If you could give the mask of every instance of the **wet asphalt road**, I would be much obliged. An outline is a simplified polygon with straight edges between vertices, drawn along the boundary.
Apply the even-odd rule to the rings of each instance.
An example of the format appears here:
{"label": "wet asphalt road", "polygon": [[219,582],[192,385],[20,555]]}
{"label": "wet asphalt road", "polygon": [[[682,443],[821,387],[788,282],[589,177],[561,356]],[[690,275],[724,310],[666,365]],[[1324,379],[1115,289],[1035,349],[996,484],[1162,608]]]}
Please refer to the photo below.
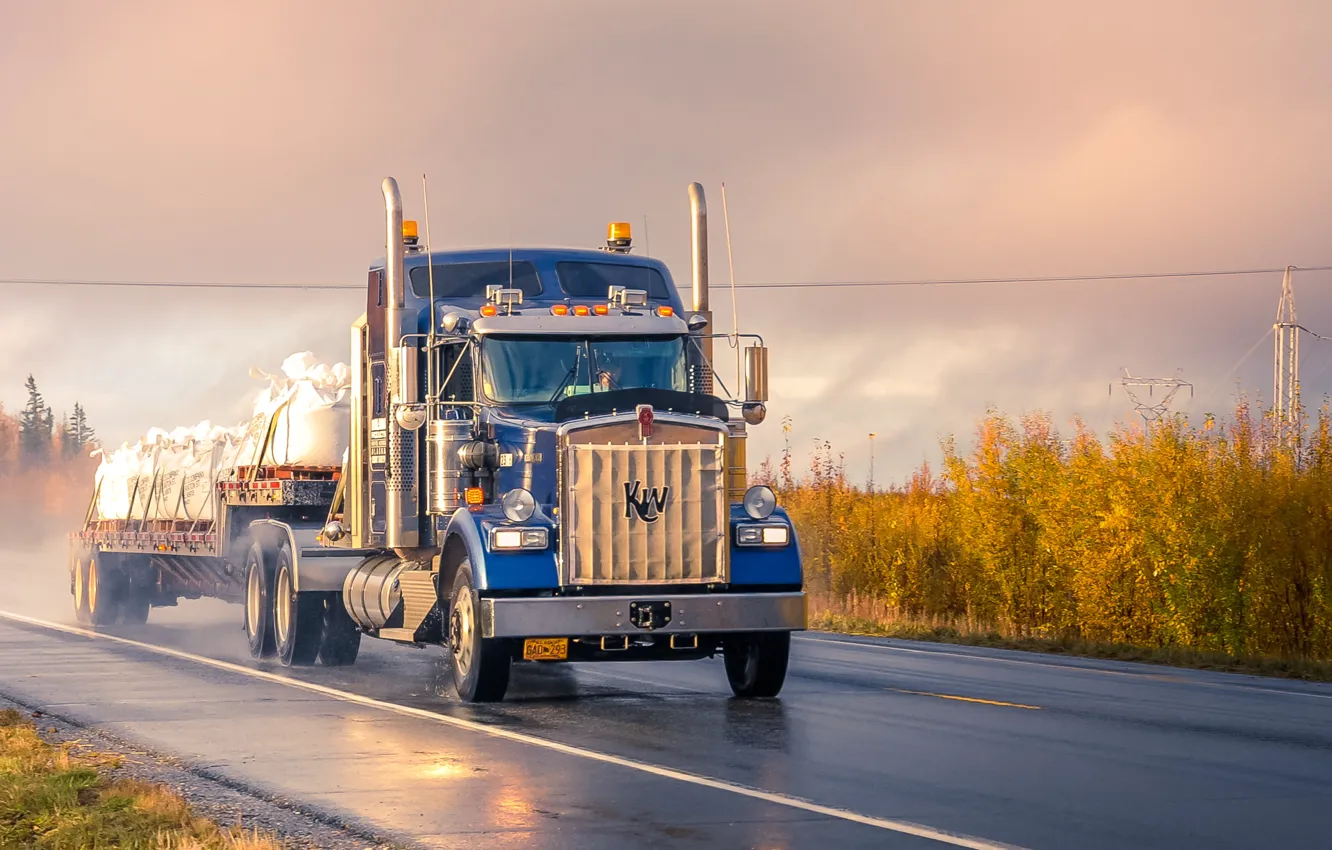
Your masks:
{"label": "wet asphalt road", "polygon": [[[421,715],[406,715],[123,645],[0,619],[0,693],[167,751],[239,783],[284,796],[429,847],[658,848],[946,847],[950,838],[907,835],[857,817],[918,824],[985,842],[1035,848],[1332,847],[1332,686],[1115,663],[812,634],[797,637],[789,680],[780,701],[742,702],[730,699],[720,662],[519,666],[506,703],[483,707],[461,705],[451,693],[443,653],[366,641],[356,668],[290,671],[246,657],[236,608],[203,601],[159,612],[150,625],[113,634],[240,665],[565,746],[562,750],[494,737]],[[673,770],[771,793],[756,797],[680,779]],[[790,806],[788,796],[851,812],[833,816]],[[627,765],[587,757],[589,751],[639,763]]]}

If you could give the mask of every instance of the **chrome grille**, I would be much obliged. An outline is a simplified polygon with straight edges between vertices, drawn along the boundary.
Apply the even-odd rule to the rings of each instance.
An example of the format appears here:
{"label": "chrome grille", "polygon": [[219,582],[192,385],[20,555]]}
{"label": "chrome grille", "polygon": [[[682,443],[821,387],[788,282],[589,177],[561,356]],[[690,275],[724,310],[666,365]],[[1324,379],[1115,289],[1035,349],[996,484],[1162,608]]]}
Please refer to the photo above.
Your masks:
{"label": "chrome grille", "polygon": [[690,438],[710,442],[680,442],[672,444],[645,444],[640,440],[618,443],[596,442],[600,431],[579,432],[577,442],[569,441],[564,450],[562,501],[563,580],[570,585],[634,585],[725,582],[727,574],[727,516],[724,435],[707,428],[688,428]]}

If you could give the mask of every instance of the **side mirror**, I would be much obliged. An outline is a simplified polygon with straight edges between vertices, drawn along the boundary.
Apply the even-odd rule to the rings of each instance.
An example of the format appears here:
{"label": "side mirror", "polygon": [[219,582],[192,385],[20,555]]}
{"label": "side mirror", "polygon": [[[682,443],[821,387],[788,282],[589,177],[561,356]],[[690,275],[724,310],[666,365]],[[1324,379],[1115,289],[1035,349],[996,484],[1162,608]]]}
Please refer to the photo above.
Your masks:
{"label": "side mirror", "polygon": [[708,321],[707,316],[702,313],[693,313],[688,319],[686,324],[689,331],[693,333],[698,333],[705,329],[708,325]]}
{"label": "side mirror", "polygon": [[768,349],[761,345],[751,345],[745,349],[746,380],[745,399],[747,403],[765,402],[769,400],[768,377]]}

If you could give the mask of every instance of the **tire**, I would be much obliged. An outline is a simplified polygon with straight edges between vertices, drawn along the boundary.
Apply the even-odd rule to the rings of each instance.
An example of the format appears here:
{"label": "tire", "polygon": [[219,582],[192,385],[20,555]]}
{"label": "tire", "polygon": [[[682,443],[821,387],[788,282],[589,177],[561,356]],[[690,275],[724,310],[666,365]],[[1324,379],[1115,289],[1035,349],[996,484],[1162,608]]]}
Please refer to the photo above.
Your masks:
{"label": "tire", "polygon": [[481,634],[477,599],[469,560],[464,559],[458,567],[450,599],[449,614],[449,645],[454,682],[459,698],[466,702],[490,702],[502,700],[508,685],[510,669],[510,659],[502,640],[484,639]]}
{"label": "tire", "polygon": [[148,620],[151,607],[151,599],[142,589],[130,584],[126,597],[122,603],[120,614],[121,623],[127,625],[144,625]]}
{"label": "tire", "polygon": [[246,591],[244,609],[244,627],[251,656],[256,659],[271,658],[276,650],[272,619],[272,572],[269,560],[269,553],[265,551],[261,543],[255,541],[247,554],[245,563]]}
{"label": "tire", "polygon": [[[127,625],[144,625],[149,617],[153,592],[154,588],[146,586],[148,576],[152,574],[153,568],[146,557],[135,562],[133,570],[125,570],[125,580],[120,615],[121,623]],[[122,567],[129,565],[122,561]]]}
{"label": "tire", "polygon": [[323,634],[324,593],[296,593],[292,554],[288,544],[283,543],[276,554],[273,590],[273,629],[277,657],[283,666],[312,666],[317,659]]}
{"label": "tire", "polygon": [[89,622],[94,626],[108,626],[115,623],[119,613],[124,590],[124,577],[119,568],[118,559],[115,555],[102,552],[94,552],[89,558],[85,584]]}
{"label": "tire", "polygon": [[319,661],[325,666],[349,666],[355,663],[359,650],[362,633],[345,609],[341,593],[330,593],[325,595],[323,612],[323,630],[322,639],[319,649]]}
{"label": "tire", "polygon": [[737,636],[727,639],[723,645],[724,663],[729,683],[735,696],[739,698],[767,698],[776,697],[782,689],[788,666],[790,646],[790,632],[772,632]]}
{"label": "tire", "polygon": [[83,625],[91,625],[91,614],[88,606],[87,591],[87,586],[90,557],[81,555],[76,561],[74,567],[73,586],[72,591],[74,602],[75,614],[77,622]]}

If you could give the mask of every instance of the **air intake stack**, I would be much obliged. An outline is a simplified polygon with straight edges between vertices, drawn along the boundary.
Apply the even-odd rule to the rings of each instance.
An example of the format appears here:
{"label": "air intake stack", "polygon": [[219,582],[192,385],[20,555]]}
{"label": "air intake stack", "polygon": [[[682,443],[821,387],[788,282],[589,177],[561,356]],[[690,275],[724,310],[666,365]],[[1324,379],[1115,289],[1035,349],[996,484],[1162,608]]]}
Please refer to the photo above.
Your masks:
{"label": "air intake stack", "polygon": [[713,390],[713,342],[710,336],[712,320],[709,299],[709,285],[707,231],[707,215],[704,189],[700,183],[694,182],[688,186],[691,211],[691,234],[692,308],[695,314],[702,316],[705,323],[696,340],[700,354],[694,366],[695,391],[711,394]]}
{"label": "air intake stack", "polygon": [[416,366],[416,345],[405,346],[403,340],[406,334],[415,332],[415,328],[408,328],[408,315],[405,309],[403,211],[398,185],[392,177],[386,177],[382,185],[386,211],[386,238],[385,275],[387,302],[385,313],[385,357],[389,391],[387,423],[388,450],[386,478],[386,541],[388,548],[399,550],[416,548],[420,543],[417,435],[400,424],[398,416],[404,405],[417,403],[418,376]]}

